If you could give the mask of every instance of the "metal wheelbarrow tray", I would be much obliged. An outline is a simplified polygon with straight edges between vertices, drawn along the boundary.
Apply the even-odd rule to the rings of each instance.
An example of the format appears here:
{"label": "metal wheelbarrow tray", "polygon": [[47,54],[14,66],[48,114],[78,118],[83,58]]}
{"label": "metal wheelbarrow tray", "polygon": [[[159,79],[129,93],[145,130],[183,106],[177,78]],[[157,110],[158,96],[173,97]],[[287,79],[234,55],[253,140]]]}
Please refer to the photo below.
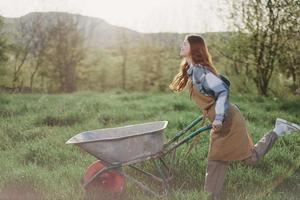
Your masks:
{"label": "metal wheelbarrow tray", "polygon": [[167,126],[168,121],[155,121],[157,122],[152,122],[134,125],[130,125],[121,127],[101,129],[84,132],[76,135],[70,139],[65,143],[70,144],[75,144],[97,158],[103,160],[112,164],[119,164],[123,165],[127,163],[132,163],[135,161],[146,159],[162,151],[164,142],[163,132]]}

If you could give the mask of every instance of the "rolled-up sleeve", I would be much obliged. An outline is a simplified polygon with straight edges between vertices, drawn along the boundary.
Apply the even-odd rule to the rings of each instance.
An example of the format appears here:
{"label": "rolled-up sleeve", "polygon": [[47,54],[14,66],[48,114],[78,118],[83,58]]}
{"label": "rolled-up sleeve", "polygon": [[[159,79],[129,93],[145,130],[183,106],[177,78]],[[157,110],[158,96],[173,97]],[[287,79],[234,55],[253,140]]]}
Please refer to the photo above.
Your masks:
{"label": "rolled-up sleeve", "polygon": [[226,116],[229,105],[229,87],[218,77],[212,73],[211,72],[206,74],[206,79],[205,79],[208,89],[213,91],[215,99],[216,99],[215,114],[216,112],[215,119],[216,120],[218,120],[223,121],[223,120],[225,117]]}

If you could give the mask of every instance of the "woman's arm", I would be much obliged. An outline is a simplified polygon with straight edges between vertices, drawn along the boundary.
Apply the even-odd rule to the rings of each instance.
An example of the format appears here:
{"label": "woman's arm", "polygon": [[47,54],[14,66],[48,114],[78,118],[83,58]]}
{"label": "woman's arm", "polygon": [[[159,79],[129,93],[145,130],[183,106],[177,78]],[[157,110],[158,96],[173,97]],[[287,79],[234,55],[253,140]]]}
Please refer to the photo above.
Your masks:
{"label": "woman's arm", "polygon": [[220,78],[213,74],[213,73],[210,72],[206,74],[206,76],[205,80],[207,89],[213,91],[215,99],[216,99],[215,114],[216,112],[215,119],[215,120],[222,121],[226,115],[229,105],[229,88]]}
{"label": "woman's arm", "polygon": [[198,67],[192,66],[188,71],[188,75],[191,76],[193,84],[197,87],[198,91],[199,91],[208,95],[211,95],[215,97],[216,101],[215,112],[216,114],[214,119],[222,122],[226,115],[229,105],[229,88],[222,80],[207,69],[204,67]]}

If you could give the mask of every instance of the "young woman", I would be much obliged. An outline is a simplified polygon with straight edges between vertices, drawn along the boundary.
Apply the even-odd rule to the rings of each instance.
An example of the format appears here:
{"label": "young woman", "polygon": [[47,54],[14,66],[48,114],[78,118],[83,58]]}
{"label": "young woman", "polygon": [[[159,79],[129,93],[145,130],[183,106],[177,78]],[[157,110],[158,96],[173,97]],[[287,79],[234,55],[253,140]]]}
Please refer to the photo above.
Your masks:
{"label": "young woman", "polygon": [[230,81],[218,73],[217,69],[213,66],[212,61],[204,40],[200,35],[194,34],[190,34],[185,37],[183,42],[180,54],[183,58],[179,73],[174,77],[173,81],[170,85],[170,89],[174,91],[182,91],[186,85],[189,85],[190,96],[202,110],[205,117],[207,117],[212,124],[212,128],[210,132],[210,138],[209,151],[207,159],[208,160],[205,179],[204,190],[212,194],[214,200],[220,199],[220,195],[223,185],[227,168],[230,161],[241,160],[250,165],[254,165],[271,149],[278,137],[287,133],[300,132],[300,126],[279,118],[276,119],[275,128],[271,130],[260,139],[258,143],[254,145],[246,127],[246,122],[237,106],[229,102]]}

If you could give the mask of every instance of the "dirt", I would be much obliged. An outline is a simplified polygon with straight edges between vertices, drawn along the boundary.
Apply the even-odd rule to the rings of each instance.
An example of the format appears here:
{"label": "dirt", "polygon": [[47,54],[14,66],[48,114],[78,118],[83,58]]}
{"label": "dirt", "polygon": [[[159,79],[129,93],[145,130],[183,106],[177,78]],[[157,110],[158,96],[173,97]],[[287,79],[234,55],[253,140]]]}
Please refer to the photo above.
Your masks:
{"label": "dirt", "polygon": [[33,186],[29,185],[11,184],[9,184],[0,189],[0,199],[3,200],[38,200],[42,199],[42,196]]}

